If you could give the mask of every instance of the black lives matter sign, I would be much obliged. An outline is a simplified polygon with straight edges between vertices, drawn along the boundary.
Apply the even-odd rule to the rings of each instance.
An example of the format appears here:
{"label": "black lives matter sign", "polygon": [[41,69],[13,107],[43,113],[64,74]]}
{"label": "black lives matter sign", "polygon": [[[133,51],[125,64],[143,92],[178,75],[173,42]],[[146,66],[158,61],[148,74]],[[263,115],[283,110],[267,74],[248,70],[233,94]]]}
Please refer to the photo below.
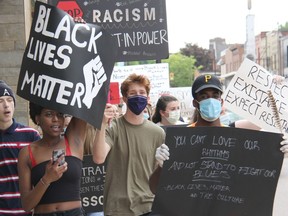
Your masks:
{"label": "black lives matter sign", "polygon": [[23,57],[17,88],[17,94],[26,99],[47,108],[53,109],[82,119],[100,129],[102,118],[107,99],[110,82],[110,78],[114,65],[117,50],[116,41],[113,37],[99,26],[92,24],[75,23],[72,17],[63,11],[55,7],[37,1],[35,5],[35,11],[31,28],[30,35]]}
{"label": "black lives matter sign", "polygon": [[[165,59],[169,57],[167,23],[166,16],[166,4],[165,0],[141,0],[133,1],[127,0],[111,1],[107,0],[89,1],[75,0],[77,1],[48,0],[48,3],[63,9],[72,16],[83,16],[84,20],[89,23],[93,23],[99,25],[104,29],[111,33],[117,40],[118,50],[117,61],[154,60]],[[71,5],[69,9],[69,4]]]}

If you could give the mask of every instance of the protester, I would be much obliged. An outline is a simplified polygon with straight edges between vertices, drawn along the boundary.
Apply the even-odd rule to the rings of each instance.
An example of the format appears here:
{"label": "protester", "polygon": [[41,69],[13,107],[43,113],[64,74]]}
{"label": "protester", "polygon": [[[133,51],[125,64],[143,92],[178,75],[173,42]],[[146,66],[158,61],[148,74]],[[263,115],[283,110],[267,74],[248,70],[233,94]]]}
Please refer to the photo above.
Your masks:
{"label": "protester", "polygon": [[180,103],[177,98],[171,95],[163,95],[157,100],[155,111],[152,117],[152,121],[158,125],[161,126],[173,125],[180,124],[184,124],[183,122],[179,120],[180,118]]}
{"label": "protester", "polygon": [[1,139],[0,144],[1,148],[0,155],[1,166],[0,171],[0,215],[31,215],[31,213],[27,213],[22,209],[19,190],[17,165],[18,161],[18,156],[20,149],[28,145],[32,142],[40,139],[39,133],[34,129],[23,125],[17,122],[13,117],[15,110],[16,100],[13,92],[11,88],[7,85],[5,81],[0,80],[0,130],[1,132],[0,137]]}
{"label": "protester", "polygon": [[143,118],[143,111],[147,105],[147,100],[149,96],[150,88],[150,80],[145,76],[141,75],[131,74],[124,81],[121,85],[121,92],[123,97],[123,101],[127,104],[127,111],[123,116],[111,121],[114,114],[111,104],[107,104],[104,114],[101,130],[97,131],[93,147],[93,160],[98,164],[102,164],[107,156],[107,168],[104,189],[104,211],[105,215],[122,216],[131,216],[148,215],[151,210],[154,196],[149,189],[149,178],[156,166],[156,162],[154,157],[156,149],[164,142],[165,131],[153,123]]}
{"label": "protester", "polygon": [[[223,99],[220,98],[223,92],[221,83],[217,77],[213,75],[201,75],[197,77],[192,86],[193,105],[197,111],[197,120],[187,127],[212,126],[220,127],[224,125],[222,125],[220,120],[220,116],[223,104]],[[157,148],[155,156],[158,166],[154,171],[149,180],[149,185],[151,190],[155,195],[163,164],[164,161],[169,159],[170,154],[169,152],[169,148],[166,144],[162,144],[161,146]],[[280,143],[283,145],[280,149],[283,153],[288,152],[288,141],[286,137],[282,137],[285,139]]]}
{"label": "protester", "polygon": [[112,107],[114,110],[114,118],[118,118],[120,116],[120,112],[119,111],[118,106],[113,104]]}
{"label": "protester", "polygon": [[144,119],[150,120],[151,122],[151,118],[153,110],[152,109],[152,105],[149,103],[148,103],[143,112],[143,115]]}
{"label": "protester", "polygon": [[[30,102],[30,116],[33,122],[42,128],[43,138],[22,149],[19,154],[19,161],[18,166],[20,191],[23,208],[27,211],[33,210],[35,216],[54,215],[80,216],[84,215],[81,205],[80,190],[80,184],[81,180],[84,143],[86,135],[86,122],[77,118],[72,117],[63,137],[61,135],[64,125],[64,115],[60,112],[46,108]],[[53,162],[52,154],[53,150],[59,150],[64,149],[66,153]],[[66,161],[61,165],[63,158]]]}
{"label": "protester", "polygon": [[[93,142],[96,134],[97,129],[93,126],[89,124],[87,124],[86,131],[86,138],[84,144],[84,155],[91,155],[92,153]],[[86,212],[86,216],[104,216],[104,213],[102,212]]]}

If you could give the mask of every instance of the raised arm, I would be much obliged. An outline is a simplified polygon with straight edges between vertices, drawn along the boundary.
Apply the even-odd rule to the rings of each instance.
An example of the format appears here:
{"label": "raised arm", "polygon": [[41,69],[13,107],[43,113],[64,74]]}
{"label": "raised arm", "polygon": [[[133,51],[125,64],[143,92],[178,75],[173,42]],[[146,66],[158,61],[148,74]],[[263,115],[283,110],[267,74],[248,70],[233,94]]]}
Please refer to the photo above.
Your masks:
{"label": "raised arm", "polygon": [[115,110],[113,108],[111,104],[106,104],[106,106],[104,112],[101,128],[101,130],[97,130],[93,144],[92,155],[93,153],[93,161],[98,164],[103,164],[111,148],[110,147],[106,142],[105,139],[105,130],[107,126],[109,127],[112,120],[115,114]]}
{"label": "raised arm", "polygon": [[83,158],[84,148],[84,144],[86,137],[86,128],[87,124],[85,121],[75,117],[72,117],[72,118],[65,132],[65,136],[67,137],[72,153],[72,155],[76,156],[82,160]]}

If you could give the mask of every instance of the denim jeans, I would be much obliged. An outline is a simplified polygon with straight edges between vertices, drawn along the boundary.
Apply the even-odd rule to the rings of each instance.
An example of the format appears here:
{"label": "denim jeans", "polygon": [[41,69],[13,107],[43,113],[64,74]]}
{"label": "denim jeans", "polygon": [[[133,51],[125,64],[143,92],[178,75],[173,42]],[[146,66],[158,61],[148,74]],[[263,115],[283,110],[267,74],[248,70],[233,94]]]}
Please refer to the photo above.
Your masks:
{"label": "denim jeans", "polygon": [[104,216],[104,212],[93,212],[91,213],[86,213],[86,216]]}
{"label": "denim jeans", "polygon": [[61,211],[49,213],[34,213],[34,216],[83,216],[85,215],[83,210],[81,208],[78,208],[74,209],[65,211]]}

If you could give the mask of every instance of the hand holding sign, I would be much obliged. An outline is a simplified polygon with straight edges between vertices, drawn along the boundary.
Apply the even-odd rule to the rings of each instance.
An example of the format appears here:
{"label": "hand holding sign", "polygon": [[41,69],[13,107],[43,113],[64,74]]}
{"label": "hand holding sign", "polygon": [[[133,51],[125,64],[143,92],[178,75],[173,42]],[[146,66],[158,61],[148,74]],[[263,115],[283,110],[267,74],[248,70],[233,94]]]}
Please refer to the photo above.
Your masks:
{"label": "hand holding sign", "polygon": [[288,153],[288,135],[286,135],[284,134],[282,138],[284,138],[282,139],[284,140],[279,143],[283,146],[279,149],[284,153]]}
{"label": "hand holding sign", "polygon": [[166,144],[162,144],[161,146],[156,149],[156,152],[155,157],[160,167],[162,167],[165,160],[169,160],[170,153],[169,152],[169,148]]}
{"label": "hand holding sign", "polygon": [[85,65],[84,64],[83,71],[85,82],[86,90],[85,95],[83,99],[83,103],[89,108],[91,107],[93,100],[94,97],[96,97],[99,91],[103,84],[107,79],[107,77],[101,61],[99,56],[98,56],[94,59],[93,59]]}

